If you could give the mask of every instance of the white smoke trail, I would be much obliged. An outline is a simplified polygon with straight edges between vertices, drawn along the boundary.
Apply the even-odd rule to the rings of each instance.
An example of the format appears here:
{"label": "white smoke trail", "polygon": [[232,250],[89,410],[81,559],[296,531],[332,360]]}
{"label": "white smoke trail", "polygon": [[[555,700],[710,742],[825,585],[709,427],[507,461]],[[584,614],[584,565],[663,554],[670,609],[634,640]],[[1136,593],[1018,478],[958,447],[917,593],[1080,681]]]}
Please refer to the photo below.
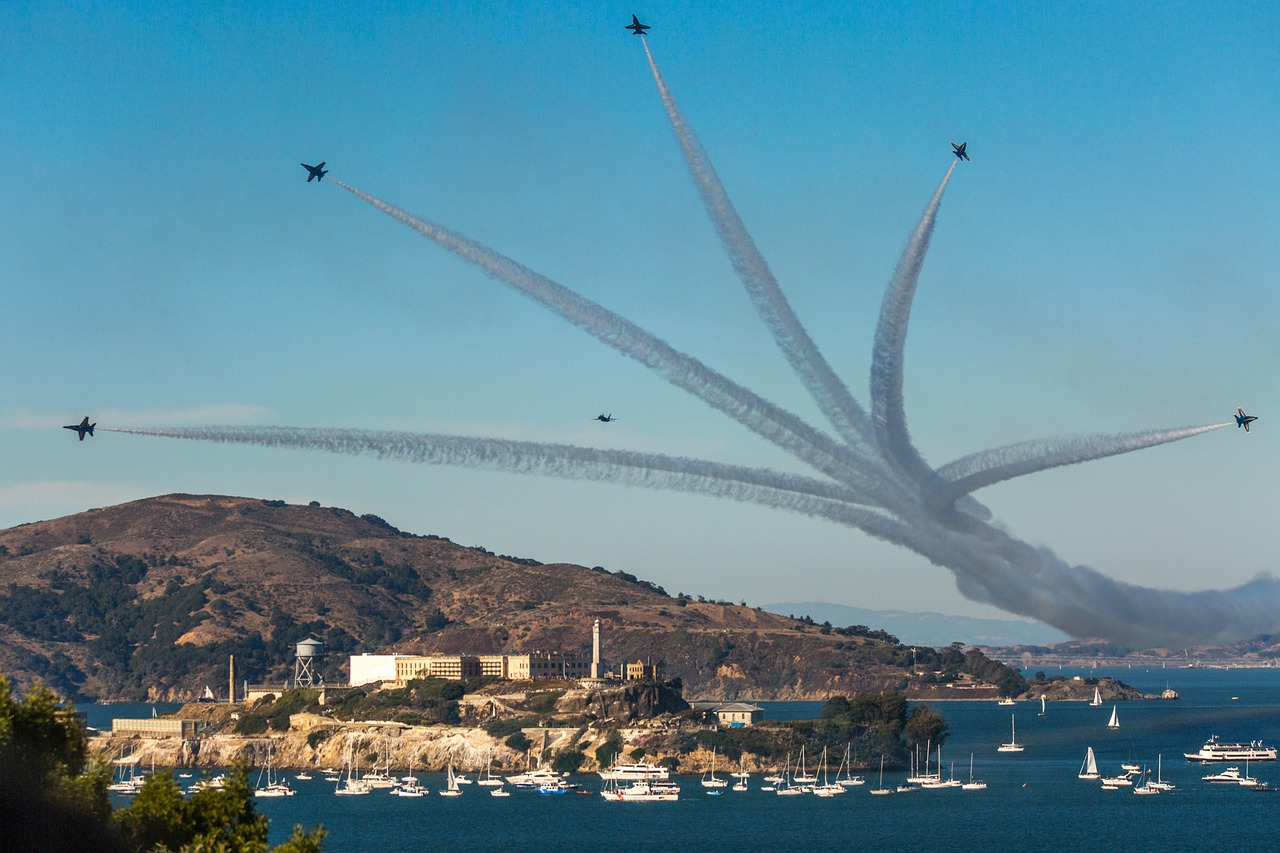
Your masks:
{"label": "white smoke trail", "polygon": [[1054,468],[1078,464],[1181,440],[1229,426],[1229,422],[1193,427],[1110,436],[1094,436],[1031,441],[992,449],[969,455],[943,466],[936,471],[938,479],[931,481],[926,497],[926,504],[934,514],[944,512],[959,498],[974,491],[1011,479]]}
{"label": "white smoke trail", "polygon": [[869,492],[878,490],[867,475],[851,465],[851,453],[796,416],[769,402],[627,320],[562,285],[462,235],[422,219],[332,177],[334,183],[484,271],[489,276],[521,292],[609,346],[635,360],[674,385],[690,393],[827,475]]}
{"label": "white smoke trail", "polygon": [[734,268],[764,324],[802,382],[841,437],[853,447],[869,449],[872,435],[867,416],[842,380],[838,377],[798,319],[728,196],[705,150],[676,103],[643,37],[646,56],[663,104],[691,175]]}
{"label": "white smoke trail", "polygon": [[206,426],[162,428],[99,428],[101,432],[316,451],[416,463],[549,476],[698,493],[814,514],[811,510],[800,509],[809,498],[846,505],[871,503],[854,489],[826,481],[775,470],[723,464],[693,458],[555,444],[437,434],[324,428],[238,426]]}
{"label": "white smoke trail", "polygon": [[[1099,636],[1137,645],[1225,642],[1280,630],[1280,582],[1267,577],[1230,590],[1187,593],[1140,587],[1110,579],[1088,567],[1068,565],[1046,548],[1036,548],[985,522],[968,492],[1000,480],[1185,438],[1222,425],[1105,438],[1031,442],[974,454],[933,472],[913,446],[907,431],[902,388],[903,354],[911,306],[941,199],[958,161],[953,161],[909,240],[881,308],[871,376],[873,447],[842,447],[817,430],[599,306],[477,243],[423,221],[337,181],[342,187],[527,295],[831,477],[834,483],[770,471],[672,457],[481,439],[340,430],[239,429],[143,431],[152,435],[302,447],[441,464],[617,482],[724,497],[824,518],[912,550],[952,572],[963,595],[1041,620],[1076,636]],[[732,255],[745,245],[733,233],[735,217],[718,216],[716,194],[702,190],[709,208]],[[707,160],[691,135],[691,169]],[[711,170],[699,187],[720,185]],[[784,330],[774,334],[781,341],[792,334]],[[772,315],[757,307],[767,324]],[[966,513],[951,512],[953,502]]]}
{"label": "white smoke trail", "polygon": [[874,342],[871,382],[872,424],[877,442],[882,452],[899,471],[916,484],[929,477],[929,467],[913,446],[907,426],[903,396],[904,350],[912,304],[935,224],[937,211],[946,188],[959,160],[954,159],[926,208],[908,242],[883,300]]}

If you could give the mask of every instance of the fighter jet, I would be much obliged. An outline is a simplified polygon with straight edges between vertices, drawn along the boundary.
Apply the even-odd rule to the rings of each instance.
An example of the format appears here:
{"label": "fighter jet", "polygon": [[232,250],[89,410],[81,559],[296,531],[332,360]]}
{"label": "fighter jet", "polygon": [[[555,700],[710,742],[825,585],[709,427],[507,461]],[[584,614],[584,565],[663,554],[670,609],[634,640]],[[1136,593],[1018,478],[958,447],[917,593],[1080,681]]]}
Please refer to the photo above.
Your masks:
{"label": "fighter jet", "polygon": [[1249,430],[1249,424],[1258,419],[1256,416],[1249,416],[1244,413],[1242,408],[1238,407],[1235,418],[1238,428],[1243,427],[1248,434]]}
{"label": "fighter jet", "polygon": [[957,158],[967,161],[971,160],[966,153],[967,142],[957,145],[952,141],[953,152]]}
{"label": "fighter jet", "polygon": [[611,414],[607,415],[601,414],[594,418],[595,420],[606,423],[616,420]]}
{"label": "fighter jet", "polygon": [[633,23],[624,27],[626,29],[632,30],[634,35],[644,35],[645,31],[651,28],[650,26],[641,24],[633,13]]}
{"label": "fighter jet", "polygon": [[67,425],[62,428],[75,431],[79,434],[79,440],[83,442],[86,433],[91,436],[94,434],[94,429],[97,423],[89,424],[89,419],[86,415],[80,424],[76,425]]}
{"label": "fighter jet", "polygon": [[329,172],[323,168],[326,162],[323,161],[315,167],[304,163],[300,164],[309,171],[309,175],[306,182],[311,182],[312,179],[319,181]]}

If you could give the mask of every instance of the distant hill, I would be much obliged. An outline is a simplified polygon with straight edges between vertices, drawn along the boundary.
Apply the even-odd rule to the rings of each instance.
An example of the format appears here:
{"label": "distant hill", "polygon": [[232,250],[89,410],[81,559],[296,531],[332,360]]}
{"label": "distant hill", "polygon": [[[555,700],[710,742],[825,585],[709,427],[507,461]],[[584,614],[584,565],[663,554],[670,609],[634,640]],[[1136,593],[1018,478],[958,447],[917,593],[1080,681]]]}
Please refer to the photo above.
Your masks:
{"label": "distant hill", "polygon": [[863,625],[881,628],[908,645],[921,645],[939,648],[958,641],[966,645],[996,646],[1046,645],[1069,640],[1068,636],[1054,628],[1038,623],[1019,620],[986,619],[921,612],[872,610],[852,606],[820,602],[764,604],[763,609],[781,615],[808,616],[814,620],[840,626]]}
{"label": "distant hill", "polygon": [[605,663],[652,659],[684,683],[686,698],[824,698],[832,693],[908,688],[926,677],[910,674],[911,650],[887,641],[880,632],[827,627],[725,602],[673,598],[656,585],[622,572],[498,555],[437,536],[405,534],[374,515],[357,516],[345,509],[245,498],[175,494],[138,501],[0,531],[0,669],[22,684],[41,678],[64,692],[88,698],[189,699],[209,685],[223,693],[228,655],[235,654],[238,677],[271,684],[290,676],[295,643],[311,635],[324,641],[328,654],[322,668],[327,682],[347,683],[347,656],[354,652],[526,652],[549,649],[589,651],[591,621],[602,619]]}

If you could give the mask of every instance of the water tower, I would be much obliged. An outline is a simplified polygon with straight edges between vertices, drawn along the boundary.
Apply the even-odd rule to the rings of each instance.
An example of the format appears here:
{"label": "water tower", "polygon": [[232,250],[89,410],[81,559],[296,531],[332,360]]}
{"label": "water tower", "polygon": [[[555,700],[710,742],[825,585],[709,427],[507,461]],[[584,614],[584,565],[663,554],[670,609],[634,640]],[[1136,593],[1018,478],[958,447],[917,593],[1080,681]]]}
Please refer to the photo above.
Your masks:
{"label": "water tower", "polygon": [[294,682],[296,687],[310,687],[318,683],[323,684],[323,677],[317,674],[317,663],[323,654],[323,645],[321,641],[310,637],[296,644],[296,658]]}

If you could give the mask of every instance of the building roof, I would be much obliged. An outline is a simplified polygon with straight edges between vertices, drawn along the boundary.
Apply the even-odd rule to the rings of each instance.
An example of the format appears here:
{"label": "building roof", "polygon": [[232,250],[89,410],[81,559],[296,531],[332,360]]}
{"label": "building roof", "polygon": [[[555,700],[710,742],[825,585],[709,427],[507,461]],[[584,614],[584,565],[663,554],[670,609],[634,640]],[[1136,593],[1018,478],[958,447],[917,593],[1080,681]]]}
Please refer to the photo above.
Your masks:
{"label": "building roof", "polygon": [[764,709],[758,706],[746,703],[733,702],[735,703],[729,703],[717,705],[714,709],[717,713],[736,713],[763,712]]}

